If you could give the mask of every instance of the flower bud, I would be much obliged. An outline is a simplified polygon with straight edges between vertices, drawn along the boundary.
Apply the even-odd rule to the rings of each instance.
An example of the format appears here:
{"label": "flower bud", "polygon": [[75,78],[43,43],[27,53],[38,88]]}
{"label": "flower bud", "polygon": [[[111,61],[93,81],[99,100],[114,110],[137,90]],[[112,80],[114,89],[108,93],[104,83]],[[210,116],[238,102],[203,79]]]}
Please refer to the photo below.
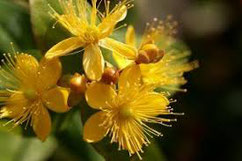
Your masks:
{"label": "flower bud", "polygon": [[147,53],[148,56],[150,61],[151,61],[156,58],[158,51],[159,53],[159,48],[154,44],[147,44],[143,46],[142,49],[143,50]]}
{"label": "flower bud", "polygon": [[136,60],[136,63],[139,64],[143,63],[144,64],[155,63],[159,61],[163,58],[164,54],[164,51],[163,50],[159,50],[159,48],[154,44],[147,44],[143,46],[139,51],[138,56]]}
{"label": "flower bud", "polygon": [[86,90],[87,79],[86,78],[84,75],[81,75],[77,73],[73,74],[75,75],[70,79],[70,87],[72,91],[73,92],[77,94],[84,94]]}
{"label": "flower bud", "polygon": [[117,69],[111,67],[107,67],[104,72],[102,76],[102,77],[101,81],[107,84],[116,84],[118,80],[119,76],[119,74],[118,70],[115,70]]}
{"label": "flower bud", "polygon": [[145,51],[144,50],[140,50],[138,54],[138,56],[136,60],[137,65],[138,64],[143,64],[141,63],[145,64],[148,64],[149,62],[149,57]]}
{"label": "flower bud", "polygon": [[77,94],[72,91],[69,96],[68,101],[68,106],[71,107],[78,105],[83,99],[84,98],[83,94]]}

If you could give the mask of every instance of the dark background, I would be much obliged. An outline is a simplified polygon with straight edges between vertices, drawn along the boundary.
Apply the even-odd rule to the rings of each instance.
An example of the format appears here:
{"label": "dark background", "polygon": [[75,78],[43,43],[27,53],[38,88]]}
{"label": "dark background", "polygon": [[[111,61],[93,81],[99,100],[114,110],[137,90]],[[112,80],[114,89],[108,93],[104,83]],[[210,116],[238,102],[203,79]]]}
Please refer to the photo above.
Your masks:
{"label": "dark background", "polygon": [[173,0],[169,1],[163,0],[141,0],[139,6],[140,10],[139,18],[140,22],[148,21],[150,16],[163,16],[170,13],[178,20],[180,28],[178,37],[185,41],[192,51],[192,59],[198,59],[200,63],[200,68],[186,75],[186,78],[190,81],[184,87],[188,89],[188,93],[179,93],[174,96],[179,101],[172,106],[178,111],[185,111],[185,116],[179,118],[178,122],[172,129],[163,128],[164,133],[164,137],[158,141],[168,161],[211,161],[215,160],[224,161],[242,161],[242,85],[242,37],[241,10],[242,2],[230,0]]}

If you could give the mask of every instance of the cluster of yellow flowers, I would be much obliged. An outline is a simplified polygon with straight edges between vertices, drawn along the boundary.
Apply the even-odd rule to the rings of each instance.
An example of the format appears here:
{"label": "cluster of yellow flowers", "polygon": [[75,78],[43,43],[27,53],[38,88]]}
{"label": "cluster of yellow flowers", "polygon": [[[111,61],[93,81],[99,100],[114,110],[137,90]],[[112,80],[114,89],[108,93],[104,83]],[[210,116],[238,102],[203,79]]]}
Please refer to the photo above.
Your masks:
{"label": "cluster of yellow flowers", "polygon": [[[168,93],[172,91],[180,91],[180,85],[187,83],[183,76],[184,72],[190,71],[198,66],[197,61],[192,62],[188,62],[187,56],[191,53],[185,50],[173,49],[171,46],[177,41],[173,36],[177,24],[169,17],[164,21],[153,20],[147,27],[139,45],[137,45],[135,31],[132,25],[128,27],[125,37],[125,43],[113,39],[108,37],[115,31],[116,24],[125,19],[128,9],[132,7],[131,0],[124,0],[118,3],[111,9],[110,1],[104,0],[105,11],[102,12],[98,10],[97,0],[92,0],[92,6],[90,11],[86,0],[60,0],[60,5],[64,14],[60,14],[51,7],[51,16],[72,34],[73,36],[60,42],[47,51],[44,57],[39,63],[33,56],[23,53],[5,54],[5,60],[2,61],[3,65],[0,69],[0,102],[3,106],[0,110],[0,118],[11,118],[10,122],[13,122],[15,126],[25,123],[31,126],[38,138],[44,141],[50,133],[51,129],[51,120],[48,109],[57,112],[67,112],[70,108],[70,93],[79,94],[84,94],[88,105],[99,112],[92,115],[85,123],[83,133],[84,140],[91,143],[99,141],[108,134],[111,138],[111,142],[117,142],[120,150],[127,150],[131,156],[136,153],[141,159],[139,152],[143,152],[142,147],[150,143],[149,139],[152,135],[160,136],[163,135],[146,124],[155,123],[169,126],[169,122],[176,120],[163,117],[166,115],[178,115],[174,113],[169,105],[172,101],[168,97]],[[69,54],[80,48],[84,48],[83,63],[83,68],[86,74],[75,74],[69,82],[69,86],[62,87],[57,85],[61,75],[62,68],[59,57]],[[105,61],[100,48],[105,48],[111,51],[116,64],[111,65],[110,62]],[[157,88],[162,89],[157,92]]]}

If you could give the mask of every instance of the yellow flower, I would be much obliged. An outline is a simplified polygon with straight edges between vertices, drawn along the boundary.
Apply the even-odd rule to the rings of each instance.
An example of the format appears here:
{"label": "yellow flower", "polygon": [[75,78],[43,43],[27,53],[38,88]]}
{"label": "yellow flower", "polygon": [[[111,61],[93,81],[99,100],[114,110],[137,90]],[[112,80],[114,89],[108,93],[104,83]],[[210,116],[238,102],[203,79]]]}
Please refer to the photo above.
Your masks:
{"label": "yellow flower", "polygon": [[11,118],[10,122],[14,122],[14,127],[23,123],[26,122],[26,127],[29,123],[32,126],[34,131],[38,138],[44,141],[49,134],[51,130],[51,119],[49,113],[47,109],[57,112],[65,112],[70,109],[67,104],[67,100],[69,95],[69,89],[56,86],[56,84],[61,75],[61,65],[60,61],[56,58],[49,61],[42,59],[39,63],[34,57],[27,54],[16,54],[13,56],[9,55],[5,55],[6,61],[3,61],[4,65],[0,69],[0,101],[1,105],[5,105],[0,109],[0,118]]}
{"label": "yellow flower", "polygon": [[93,82],[88,88],[86,92],[86,100],[91,107],[100,111],[92,115],[87,121],[84,126],[84,140],[90,143],[100,141],[105,136],[109,134],[111,138],[111,143],[118,142],[120,150],[127,150],[131,155],[135,153],[141,158],[139,153],[142,152],[143,145],[147,145],[150,143],[148,137],[152,137],[152,135],[161,136],[162,134],[145,124],[148,123],[156,123],[166,125],[167,122],[176,121],[162,117],[157,117],[160,115],[166,115],[173,114],[168,107],[169,101],[163,94],[154,92],[152,87],[142,85],[140,68],[137,66],[132,66],[125,69],[121,74],[118,84],[118,93],[112,85],[105,84],[101,82]]}
{"label": "yellow flower", "polygon": [[[139,64],[142,76],[144,83],[148,84],[152,84],[167,90],[170,91],[175,90],[179,90],[180,85],[187,83],[183,76],[184,72],[190,71],[198,67],[198,61],[188,62],[189,51],[177,49],[174,45],[178,41],[172,37],[175,31],[176,33],[175,27],[177,24],[169,18],[165,22],[159,21],[156,18],[152,24],[147,24],[147,27],[142,39],[141,43],[137,49],[138,53],[136,58],[132,60],[128,60],[121,55],[117,53],[113,53],[114,58],[120,68],[124,68],[129,65]],[[131,26],[129,26],[125,36],[126,44],[136,47],[136,37],[134,28]]]}
{"label": "yellow flower", "polygon": [[96,6],[97,0],[92,0],[92,4],[91,13],[89,11],[88,5],[86,0],[77,0],[75,4],[72,0],[60,0],[60,4],[63,10],[64,14],[61,15],[53,9],[52,17],[53,17],[74,36],[64,40],[60,42],[51,48],[46,54],[46,58],[51,59],[51,58],[66,55],[70,52],[78,48],[83,47],[85,51],[83,57],[83,64],[85,72],[89,79],[94,80],[100,80],[102,75],[104,71],[104,59],[99,46],[110,50],[115,51],[122,55],[126,56],[127,58],[131,58],[135,57],[136,52],[134,48],[127,45],[114,40],[107,37],[112,34],[117,23],[123,20],[126,16],[128,7],[129,8],[133,6],[129,4],[131,0],[124,0],[116,5],[111,11],[110,8],[110,1],[105,1],[105,11],[104,13],[98,10],[98,7]]}

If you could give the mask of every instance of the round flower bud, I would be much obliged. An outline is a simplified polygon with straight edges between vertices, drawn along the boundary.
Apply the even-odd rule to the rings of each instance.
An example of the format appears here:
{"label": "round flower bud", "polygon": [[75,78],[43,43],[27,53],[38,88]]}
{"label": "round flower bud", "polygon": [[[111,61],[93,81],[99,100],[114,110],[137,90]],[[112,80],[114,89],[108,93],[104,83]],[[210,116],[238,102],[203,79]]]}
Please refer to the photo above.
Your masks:
{"label": "round flower bud", "polygon": [[154,44],[147,44],[143,46],[142,49],[143,50],[146,52],[149,57],[150,61],[151,61],[156,58],[157,53],[159,52],[159,48]]}
{"label": "round flower bud", "polygon": [[103,73],[101,81],[107,84],[116,84],[118,80],[119,76],[119,74],[118,70],[115,70],[117,69],[111,67],[107,67],[104,71],[104,73]]}
{"label": "round flower bud", "polygon": [[163,50],[159,50],[159,48],[154,44],[147,44],[143,45],[141,49],[139,51],[138,56],[136,60],[137,65],[138,64],[142,64],[142,63],[144,64],[155,63],[159,61],[163,58],[164,54],[164,51]]}
{"label": "round flower bud", "polygon": [[143,64],[141,63],[145,64],[148,64],[150,60],[149,59],[148,55],[147,54],[144,50],[140,50],[138,54],[138,56],[136,60],[137,65],[138,64]]}
{"label": "round flower bud", "polygon": [[70,79],[70,87],[73,92],[77,94],[84,94],[86,90],[87,79],[86,78],[84,75],[81,75],[77,73],[73,74],[75,75]]}

